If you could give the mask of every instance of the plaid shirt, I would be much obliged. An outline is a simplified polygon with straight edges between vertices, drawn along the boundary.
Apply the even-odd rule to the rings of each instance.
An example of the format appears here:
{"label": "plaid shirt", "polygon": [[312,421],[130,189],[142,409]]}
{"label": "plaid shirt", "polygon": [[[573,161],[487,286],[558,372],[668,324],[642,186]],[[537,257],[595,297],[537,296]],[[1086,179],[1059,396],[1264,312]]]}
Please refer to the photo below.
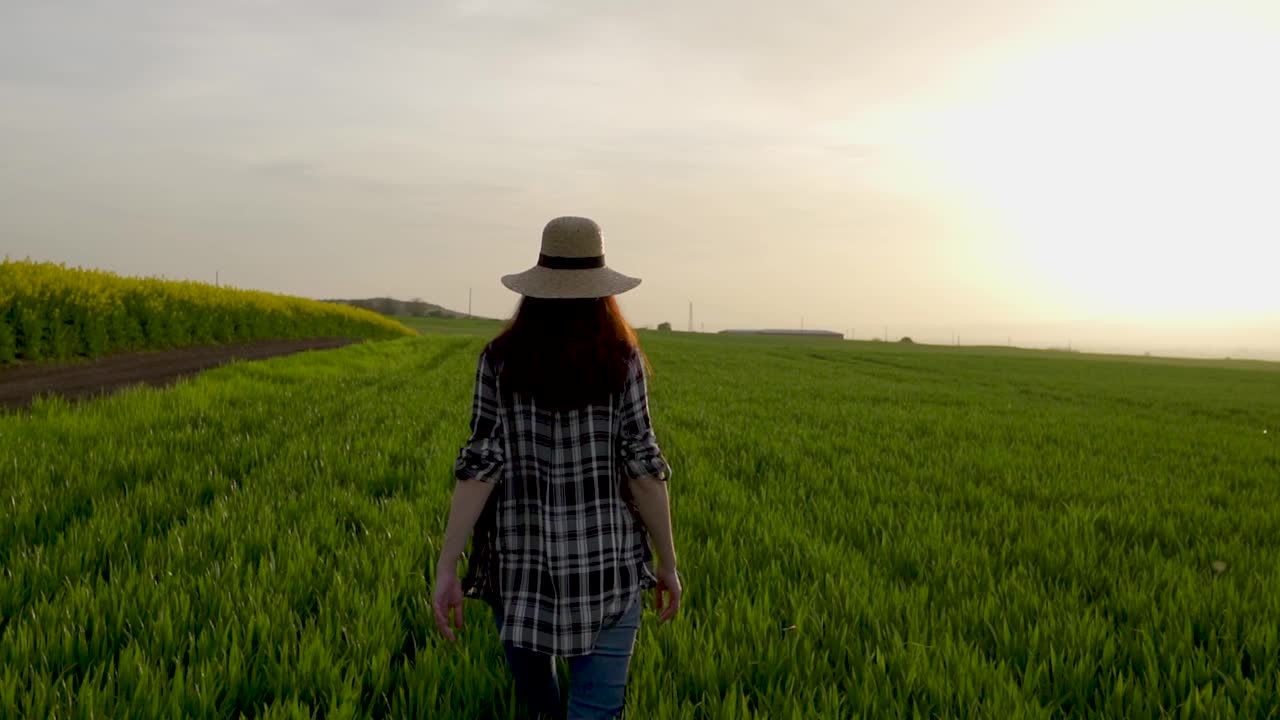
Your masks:
{"label": "plaid shirt", "polygon": [[537,407],[532,399],[504,391],[487,348],[478,363],[469,442],[460,451],[455,467],[456,479],[499,483],[476,525],[472,553],[463,585],[467,597],[484,599],[504,612],[501,640],[522,648],[565,657],[591,653],[600,627],[621,617],[642,590],[656,586],[650,545],[626,480],[643,477],[670,478],[670,468],[658,446],[650,421],[644,365],[638,352],[631,359],[625,389],[603,403],[561,413]]}

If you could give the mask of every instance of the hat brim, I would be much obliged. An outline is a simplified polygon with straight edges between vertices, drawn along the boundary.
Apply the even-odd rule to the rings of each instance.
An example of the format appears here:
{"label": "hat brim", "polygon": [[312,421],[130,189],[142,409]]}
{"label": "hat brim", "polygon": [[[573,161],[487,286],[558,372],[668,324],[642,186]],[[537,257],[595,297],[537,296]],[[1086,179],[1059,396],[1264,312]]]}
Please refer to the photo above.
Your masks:
{"label": "hat brim", "polygon": [[581,270],[562,270],[535,266],[527,271],[502,277],[503,285],[515,292],[528,297],[555,299],[581,299],[605,297],[624,293],[638,286],[642,280],[621,274],[607,267]]}

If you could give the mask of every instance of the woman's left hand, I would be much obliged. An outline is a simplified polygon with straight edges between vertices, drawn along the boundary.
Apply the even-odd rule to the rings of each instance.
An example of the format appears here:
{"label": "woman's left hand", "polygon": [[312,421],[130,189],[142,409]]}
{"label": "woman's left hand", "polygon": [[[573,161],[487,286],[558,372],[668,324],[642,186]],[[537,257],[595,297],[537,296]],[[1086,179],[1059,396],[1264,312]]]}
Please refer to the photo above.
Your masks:
{"label": "woman's left hand", "polygon": [[433,598],[433,608],[435,620],[439,630],[449,642],[456,642],[457,638],[454,629],[464,627],[463,608],[464,596],[460,580],[456,572],[441,571],[437,573],[436,586]]}

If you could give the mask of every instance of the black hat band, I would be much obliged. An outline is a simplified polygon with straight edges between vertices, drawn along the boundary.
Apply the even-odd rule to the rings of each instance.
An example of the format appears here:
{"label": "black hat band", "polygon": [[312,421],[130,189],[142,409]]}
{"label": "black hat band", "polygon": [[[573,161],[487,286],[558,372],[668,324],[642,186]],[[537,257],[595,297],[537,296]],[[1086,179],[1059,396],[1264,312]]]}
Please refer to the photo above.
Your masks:
{"label": "black hat band", "polygon": [[538,266],[550,269],[561,270],[574,270],[597,269],[605,267],[605,259],[603,255],[592,257],[573,257],[551,256],[544,254],[539,254]]}

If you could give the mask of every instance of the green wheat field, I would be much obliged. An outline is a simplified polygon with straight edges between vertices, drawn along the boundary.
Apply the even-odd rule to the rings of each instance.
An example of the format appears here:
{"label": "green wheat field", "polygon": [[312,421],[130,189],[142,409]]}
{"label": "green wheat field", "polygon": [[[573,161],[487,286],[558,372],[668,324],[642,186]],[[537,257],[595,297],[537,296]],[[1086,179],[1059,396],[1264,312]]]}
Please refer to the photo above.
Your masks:
{"label": "green wheat field", "polygon": [[[672,505],[687,598],[678,621],[659,627],[647,612],[633,662],[627,712],[635,718],[829,718],[1280,717],[1280,364],[1201,362],[856,342],[642,333],[652,363],[651,404],[659,439],[673,466]],[[166,390],[139,389],[76,407],[53,399],[0,419],[0,718],[509,718],[517,713],[490,613],[470,601],[461,642],[449,647],[435,632],[429,605],[433,570],[452,488],[451,464],[466,435],[476,356],[497,325],[480,322],[417,322],[423,336],[226,367]]]}

